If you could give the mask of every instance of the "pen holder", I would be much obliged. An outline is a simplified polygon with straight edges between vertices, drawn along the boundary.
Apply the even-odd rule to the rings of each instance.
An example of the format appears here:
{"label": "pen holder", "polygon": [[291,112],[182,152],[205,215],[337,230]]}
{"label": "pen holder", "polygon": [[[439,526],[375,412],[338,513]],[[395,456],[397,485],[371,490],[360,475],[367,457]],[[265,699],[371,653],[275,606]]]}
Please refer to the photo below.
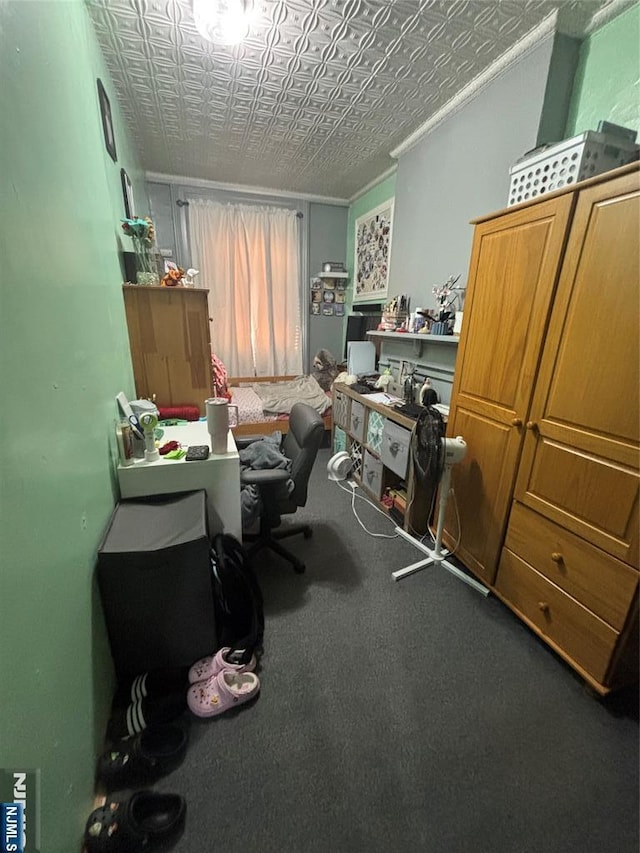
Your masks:
{"label": "pen holder", "polygon": [[227,436],[230,425],[229,418],[229,409],[235,409],[235,423],[238,424],[238,407],[229,403],[225,398],[210,398],[205,401],[208,431],[211,438],[212,453],[222,454],[227,452]]}

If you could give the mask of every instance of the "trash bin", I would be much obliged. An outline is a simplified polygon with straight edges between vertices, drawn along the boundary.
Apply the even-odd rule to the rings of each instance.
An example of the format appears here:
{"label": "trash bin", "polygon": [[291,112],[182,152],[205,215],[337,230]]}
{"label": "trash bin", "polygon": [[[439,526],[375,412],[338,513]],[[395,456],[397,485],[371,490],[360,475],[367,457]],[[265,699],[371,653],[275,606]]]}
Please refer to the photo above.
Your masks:
{"label": "trash bin", "polygon": [[123,501],[117,504],[98,552],[97,572],[98,582],[112,655],[118,677],[124,678],[154,669],[187,666],[216,650],[216,632],[205,490],[194,492]]}

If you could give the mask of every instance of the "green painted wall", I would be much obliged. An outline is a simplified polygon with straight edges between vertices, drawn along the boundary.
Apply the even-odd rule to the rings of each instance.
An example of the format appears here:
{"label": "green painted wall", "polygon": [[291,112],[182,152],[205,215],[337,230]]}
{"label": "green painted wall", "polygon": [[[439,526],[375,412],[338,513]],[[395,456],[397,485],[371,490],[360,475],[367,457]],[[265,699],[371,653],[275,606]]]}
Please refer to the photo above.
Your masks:
{"label": "green painted wall", "polygon": [[347,314],[351,309],[351,302],[353,290],[355,223],[358,218],[394,196],[396,179],[396,172],[378,183],[357,199],[350,205],[348,215],[346,255],[346,264],[349,275],[350,288],[349,293],[349,303],[347,307]]}
{"label": "green painted wall", "polygon": [[635,5],[592,34],[582,43],[565,136],[572,136],[590,129],[595,130],[601,118],[640,131],[640,3]]}
{"label": "green painted wall", "polygon": [[[113,441],[114,396],[120,389],[131,395],[134,388],[120,283],[122,278],[117,254],[122,207],[119,169],[123,165],[136,180],[140,177],[83,1],[56,2],[0,2],[0,107],[4,120],[0,128],[0,254],[3,274],[0,286],[0,348],[2,355],[0,529],[1,589],[0,593],[1,705],[0,767],[41,769],[43,852],[70,853],[78,849],[84,823],[92,804],[95,756],[103,735],[112,687],[112,672],[94,580],[95,553],[114,504]],[[110,95],[120,162],[113,164],[104,148],[95,80],[100,75]],[[138,183],[137,202],[144,205],[144,188]]]}

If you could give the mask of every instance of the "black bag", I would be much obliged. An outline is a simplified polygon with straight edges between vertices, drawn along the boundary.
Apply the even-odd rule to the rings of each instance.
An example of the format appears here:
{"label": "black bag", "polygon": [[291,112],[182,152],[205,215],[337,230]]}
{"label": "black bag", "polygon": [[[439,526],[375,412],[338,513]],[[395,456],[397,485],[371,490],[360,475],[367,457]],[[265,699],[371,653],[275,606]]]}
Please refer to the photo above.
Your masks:
{"label": "black bag", "polygon": [[228,534],[219,534],[214,537],[211,555],[211,563],[219,647],[229,647],[234,651],[227,657],[235,663],[248,663],[252,655],[262,650],[264,626],[263,596],[246,553],[241,544],[236,538]]}

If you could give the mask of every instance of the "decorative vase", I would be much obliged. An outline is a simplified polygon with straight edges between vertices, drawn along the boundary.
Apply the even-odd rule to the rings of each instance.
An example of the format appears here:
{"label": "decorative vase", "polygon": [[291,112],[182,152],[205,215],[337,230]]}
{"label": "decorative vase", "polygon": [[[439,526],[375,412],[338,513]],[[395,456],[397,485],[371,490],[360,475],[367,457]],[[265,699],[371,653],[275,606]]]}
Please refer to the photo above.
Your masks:
{"label": "decorative vase", "polygon": [[149,240],[147,239],[134,236],[132,237],[136,259],[137,277],[138,284],[143,285],[159,285],[159,277],[157,271],[154,267],[154,263]]}

